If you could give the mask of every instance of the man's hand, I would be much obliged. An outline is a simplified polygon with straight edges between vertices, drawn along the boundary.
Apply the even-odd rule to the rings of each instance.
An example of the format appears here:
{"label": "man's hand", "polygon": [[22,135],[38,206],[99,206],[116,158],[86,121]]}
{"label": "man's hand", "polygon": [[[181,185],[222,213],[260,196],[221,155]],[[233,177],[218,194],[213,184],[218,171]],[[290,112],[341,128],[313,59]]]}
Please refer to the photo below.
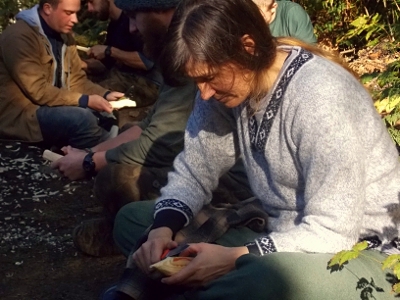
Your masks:
{"label": "man's hand", "polygon": [[113,91],[114,92],[110,92],[106,97],[107,100],[110,101],[115,101],[119,99],[124,96],[124,93]]}
{"label": "man's hand", "polygon": [[105,58],[105,53],[104,53],[107,46],[108,45],[96,45],[91,47],[87,54],[88,54],[89,57],[92,57],[98,60],[101,60]]}
{"label": "man's hand", "polygon": [[151,265],[161,260],[161,255],[165,249],[170,249],[175,248],[178,244],[172,240],[172,232],[170,228],[164,227],[159,227],[161,228],[154,229],[150,231],[147,241],[133,254],[133,259],[138,267],[146,274],[151,274],[150,265]]}
{"label": "man's hand", "polygon": [[163,278],[162,282],[166,284],[176,284],[194,287],[203,286],[211,281],[220,277],[231,271],[235,268],[235,263],[236,259],[245,254],[248,253],[247,247],[237,247],[231,248],[213,244],[203,243],[196,244],[192,244],[179,255],[182,256],[195,256],[195,258],[185,267],[177,273],[169,277]]}
{"label": "man's hand", "polygon": [[89,74],[98,75],[102,74],[108,71],[108,70],[102,62],[93,58],[88,58],[90,59],[81,60],[81,66],[84,71]]}
{"label": "man's hand", "polygon": [[106,112],[111,113],[112,111],[112,107],[110,103],[105,99],[102,97],[98,95],[89,95],[88,107],[96,111],[101,112]]}
{"label": "man's hand", "polygon": [[87,153],[86,151],[77,149],[70,146],[68,146],[61,149],[64,152],[65,156],[55,161],[51,164],[51,168],[58,169],[60,173],[71,180],[85,179],[86,173],[82,167],[83,160]]}

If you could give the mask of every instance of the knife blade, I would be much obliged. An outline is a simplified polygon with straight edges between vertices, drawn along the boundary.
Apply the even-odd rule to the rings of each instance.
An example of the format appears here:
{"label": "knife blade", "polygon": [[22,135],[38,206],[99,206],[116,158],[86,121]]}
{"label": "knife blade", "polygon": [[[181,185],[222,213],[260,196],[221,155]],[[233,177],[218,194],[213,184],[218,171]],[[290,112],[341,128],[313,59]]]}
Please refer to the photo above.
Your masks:
{"label": "knife blade", "polygon": [[162,254],[161,259],[164,259],[168,257],[178,256],[179,254],[189,247],[189,244],[180,244],[182,245],[178,245],[176,248],[169,250],[164,251],[163,256]]}

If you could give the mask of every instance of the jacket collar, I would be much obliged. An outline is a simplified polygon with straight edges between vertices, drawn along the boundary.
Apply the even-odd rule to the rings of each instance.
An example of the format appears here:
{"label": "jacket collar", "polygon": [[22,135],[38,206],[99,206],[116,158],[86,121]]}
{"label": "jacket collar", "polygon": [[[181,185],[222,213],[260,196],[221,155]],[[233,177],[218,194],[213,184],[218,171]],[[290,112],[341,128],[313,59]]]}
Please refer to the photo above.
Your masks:
{"label": "jacket collar", "polygon": [[44,33],[47,37],[62,41],[62,39],[61,34],[52,29],[46,22],[38,12],[38,14],[40,22],[42,28]]}

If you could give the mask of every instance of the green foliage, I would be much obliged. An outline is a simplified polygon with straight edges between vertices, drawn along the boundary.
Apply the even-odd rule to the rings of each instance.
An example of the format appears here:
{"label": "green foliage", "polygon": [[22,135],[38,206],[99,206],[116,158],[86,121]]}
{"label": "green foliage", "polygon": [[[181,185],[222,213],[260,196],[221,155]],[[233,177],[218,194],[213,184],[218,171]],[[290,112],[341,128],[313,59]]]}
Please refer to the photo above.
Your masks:
{"label": "green foliage", "polygon": [[[398,280],[399,278],[400,280],[400,255],[396,254],[391,254],[393,255],[390,255],[383,261],[382,266],[382,270],[389,269],[391,269]],[[400,294],[400,283],[397,283],[393,285],[393,291],[398,294]]]}
{"label": "green foliage", "polygon": [[87,18],[80,22],[74,27],[75,37],[78,45],[87,46],[92,46],[98,44],[102,44],[105,40],[106,34],[106,30],[108,22],[104,21],[99,21],[91,18]]}
{"label": "green foliage", "polygon": [[81,6],[81,10],[78,14],[79,23],[75,25],[74,29],[75,37],[77,44],[84,46],[91,46],[104,43],[106,36],[106,29],[109,21],[100,21],[96,19],[87,11],[87,7],[86,0],[82,0]]}
{"label": "green foliage", "polygon": [[368,46],[373,46],[379,43],[381,35],[383,35],[379,33],[385,33],[385,26],[381,23],[382,16],[377,13],[372,16],[363,15],[359,17],[350,23],[351,27],[342,37],[338,39],[339,44],[344,41],[355,39],[361,39],[357,42],[361,43],[364,38]]}
{"label": "green foliage", "polygon": [[333,266],[338,265],[339,267],[351,260],[357,258],[360,254],[360,252],[368,248],[368,243],[365,241],[355,244],[351,250],[345,250],[341,251],[333,256],[333,258],[329,261],[328,266],[328,268],[332,268]]}
{"label": "green foliage", "polygon": [[[86,0],[81,0],[81,9],[78,14],[79,23],[75,25],[74,29],[75,37],[77,41],[77,44],[85,46],[91,46],[97,44],[103,43],[105,39],[106,29],[108,23],[105,21],[99,21],[91,17],[87,12]],[[40,1],[38,0],[0,0],[0,33],[9,25],[15,22],[15,16],[20,11],[32,7]]]}
{"label": "green foliage", "polygon": [[400,61],[398,60],[388,65],[387,69],[382,73],[375,77],[376,83],[382,88],[381,92],[374,95],[375,102],[374,104],[377,110],[382,116],[385,123],[388,128],[388,131],[392,138],[395,143],[400,146],[400,80],[399,76],[400,72]]}
{"label": "green foliage", "polygon": [[331,45],[340,49],[356,47],[357,48],[374,45],[382,39],[386,39],[390,41],[398,40],[400,36],[400,0],[297,0],[297,2],[304,7],[312,19],[316,33],[320,40],[328,41]]}
{"label": "green foliage", "polygon": [[[351,250],[343,250],[334,255],[328,263],[328,269],[332,271],[338,271],[342,270],[344,265],[348,263],[349,261],[357,258],[361,255],[364,255],[366,257],[370,257],[362,252],[368,248],[368,243],[364,241],[354,245]],[[379,292],[383,292],[384,290],[376,285],[373,279],[369,281],[364,278],[359,278],[356,289],[361,289],[360,299],[375,299],[373,295],[373,291]],[[397,280],[400,280],[400,254],[392,254],[387,257],[383,262],[379,261],[371,257],[369,258],[382,265],[382,270],[391,269]],[[394,283],[392,291],[400,295],[400,283]]]}
{"label": "green foliage", "polygon": [[27,8],[34,6],[39,1],[27,0],[0,0],[0,32],[7,27],[10,23],[14,22],[15,18],[15,15],[20,11]]}

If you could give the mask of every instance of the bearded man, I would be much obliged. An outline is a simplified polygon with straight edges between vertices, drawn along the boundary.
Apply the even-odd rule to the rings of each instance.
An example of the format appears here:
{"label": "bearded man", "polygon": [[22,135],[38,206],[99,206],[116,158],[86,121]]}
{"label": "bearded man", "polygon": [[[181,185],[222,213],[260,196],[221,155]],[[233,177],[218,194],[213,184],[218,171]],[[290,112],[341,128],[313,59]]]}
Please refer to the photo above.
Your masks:
{"label": "bearded man", "polygon": [[94,80],[98,81],[101,86],[126,93],[128,97],[136,101],[136,107],[141,107],[148,106],[154,103],[157,98],[160,79],[153,70],[154,62],[143,53],[144,44],[140,34],[129,32],[129,18],[120,9],[116,7],[113,0],[88,0],[87,5],[87,10],[95,16],[95,18],[101,21],[109,21],[105,43],[102,45],[93,45],[87,53],[89,58],[82,61],[82,67],[88,74]]}

